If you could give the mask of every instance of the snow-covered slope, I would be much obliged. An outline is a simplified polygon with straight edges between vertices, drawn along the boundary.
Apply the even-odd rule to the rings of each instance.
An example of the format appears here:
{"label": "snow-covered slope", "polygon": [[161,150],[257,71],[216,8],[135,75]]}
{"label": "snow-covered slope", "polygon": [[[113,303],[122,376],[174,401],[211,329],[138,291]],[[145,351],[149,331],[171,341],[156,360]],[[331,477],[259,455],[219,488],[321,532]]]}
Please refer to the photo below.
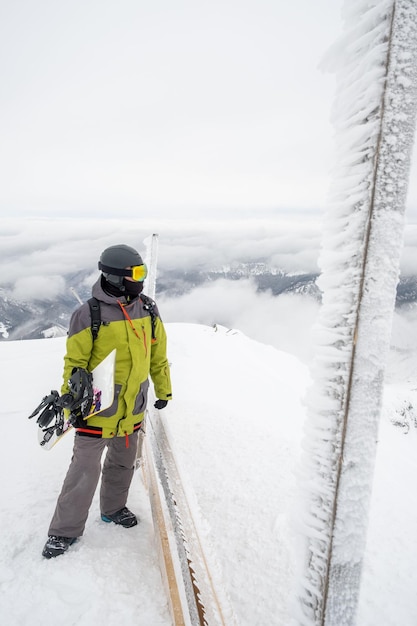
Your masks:
{"label": "snow-covered slope", "polygon": [[[167,324],[174,397],[163,415],[179,469],[213,577],[231,606],[235,622],[243,626],[289,626],[291,619],[298,539],[296,472],[302,440],[305,411],[302,400],[310,379],[307,368],[293,357],[252,340],[236,331],[189,324]],[[71,455],[71,433],[49,453],[37,446],[35,421],[26,419],[45,394],[60,386],[65,338],[55,339],[0,343],[2,382],[0,471],[1,475],[0,542],[0,614],[6,623],[24,626],[48,626],[56,623],[57,615],[62,626],[100,624],[115,626],[123,623],[144,626],[168,626],[171,622],[158,567],[148,495],[140,470],[135,474],[128,505],[142,518],[139,527],[128,530],[100,523],[97,499],[93,503],[84,537],[64,556],[48,562],[40,557],[48,526]],[[417,520],[417,501],[407,481],[417,474],[414,425],[408,435],[390,422],[406,397],[413,402],[412,380],[387,388],[371,515],[370,536],[360,608],[360,626],[371,626],[375,624],[411,626],[417,623],[417,610],[414,599],[417,582],[417,556],[410,542]],[[393,545],[398,575],[393,575]]]}

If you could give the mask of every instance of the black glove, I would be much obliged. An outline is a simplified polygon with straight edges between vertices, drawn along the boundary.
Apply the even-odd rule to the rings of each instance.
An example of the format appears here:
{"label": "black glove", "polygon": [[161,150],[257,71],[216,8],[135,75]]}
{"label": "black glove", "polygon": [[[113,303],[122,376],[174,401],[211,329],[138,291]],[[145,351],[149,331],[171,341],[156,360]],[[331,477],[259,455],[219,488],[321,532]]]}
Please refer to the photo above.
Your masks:
{"label": "black glove", "polygon": [[163,409],[167,406],[168,402],[168,401],[160,399],[159,399],[154,403],[154,407],[158,409]]}

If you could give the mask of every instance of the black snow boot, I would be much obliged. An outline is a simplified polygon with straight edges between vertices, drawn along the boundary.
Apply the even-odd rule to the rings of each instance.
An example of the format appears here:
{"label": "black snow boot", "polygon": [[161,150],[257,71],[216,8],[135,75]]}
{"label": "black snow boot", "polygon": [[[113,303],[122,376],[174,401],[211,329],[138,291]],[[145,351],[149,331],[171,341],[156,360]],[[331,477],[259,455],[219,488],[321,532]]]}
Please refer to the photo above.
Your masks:
{"label": "black snow boot", "polygon": [[64,537],[60,536],[50,535],[44,547],[42,552],[42,556],[49,559],[60,555],[67,551],[70,546],[76,541],[76,538],[72,538]]}
{"label": "black snow boot", "polygon": [[102,514],[101,518],[103,521],[108,523],[112,522],[116,524],[120,525],[126,528],[130,528],[137,525],[138,521],[136,516],[126,507],[124,507],[112,515],[106,515]]}

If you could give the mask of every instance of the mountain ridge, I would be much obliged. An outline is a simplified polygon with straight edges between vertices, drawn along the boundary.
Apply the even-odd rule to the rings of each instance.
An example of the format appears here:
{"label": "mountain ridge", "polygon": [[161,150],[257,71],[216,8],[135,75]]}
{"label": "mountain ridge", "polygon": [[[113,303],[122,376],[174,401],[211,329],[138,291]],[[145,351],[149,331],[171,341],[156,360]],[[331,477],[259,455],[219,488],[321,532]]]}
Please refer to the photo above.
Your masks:
{"label": "mountain ridge", "polygon": [[[87,270],[65,276],[65,290],[55,297],[53,301],[39,299],[27,301],[11,297],[6,288],[0,286],[0,341],[48,338],[62,336],[66,334],[72,312],[79,306],[78,298],[85,302],[91,294],[91,287],[88,283],[92,274]],[[252,279],[257,292],[269,291],[276,297],[282,294],[300,294],[319,302],[322,294],[316,283],[319,274],[312,272],[291,272],[268,266],[263,260],[230,264],[217,268],[188,270],[172,269],[168,270],[162,269],[158,272],[157,297],[161,295],[174,298],[190,292],[194,289],[203,285],[220,279],[234,281]],[[417,277],[413,276],[400,277],[397,290],[396,307],[400,308],[413,306],[417,301]]]}

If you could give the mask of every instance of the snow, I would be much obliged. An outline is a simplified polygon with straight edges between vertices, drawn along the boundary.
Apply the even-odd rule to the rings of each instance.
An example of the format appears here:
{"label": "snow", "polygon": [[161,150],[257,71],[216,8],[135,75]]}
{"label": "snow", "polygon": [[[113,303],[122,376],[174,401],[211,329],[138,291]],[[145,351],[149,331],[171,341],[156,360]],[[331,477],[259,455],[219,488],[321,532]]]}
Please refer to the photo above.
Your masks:
{"label": "snow", "polygon": [[[331,64],[338,67],[338,89],[333,116],[336,133],[336,158],[319,264],[321,273],[317,283],[324,293],[318,321],[320,340],[316,344],[315,362],[312,374],[316,389],[308,398],[309,410],[304,473],[300,482],[306,504],[304,519],[306,542],[305,571],[300,583],[300,596],[304,609],[299,618],[299,625],[312,626],[325,620],[329,626],[349,626],[355,622],[363,557],[367,532],[369,502],[373,488],[372,479],[375,463],[377,434],[383,392],[384,372],[389,346],[403,239],[405,202],[417,104],[417,14],[406,0],[394,3],[390,0],[355,0],[346,11],[345,35]],[[410,89],[404,93],[404,75],[411,75]],[[412,59],[402,51],[412,52]]]}
{"label": "snow", "polygon": [[[306,413],[304,396],[311,383],[308,367],[291,355],[252,340],[236,330],[180,323],[166,325],[175,398],[162,413],[191,510],[215,582],[228,602],[235,623],[242,626],[289,625],[294,614],[300,538],[297,482]],[[155,538],[147,490],[141,469],[135,473],[128,504],[141,518],[138,527],[127,530],[100,522],[97,498],[93,502],[85,534],[64,556],[48,561],[40,556],[50,519],[71,456],[72,433],[48,453],[38,447],[36,421],[26,419],[44,395],[60,386],[65,339],[60,338],[0,343],[0,360],[2,364],[2,401],[0,409],[2,432],[1,474],[0,609],[3,623],[24,626],[53,625],[58,617],[62,626],[106,623],[111,626],[122,623],[143,626],[168,626],[171,621],[155,548]],[[417,548],[412,540],[417,522],[417,495],[412,486],[417,473],[416,436],[412,408],[404,418],[404,407],[417,405],[417,390],[410,375],[387,383],[379,440],[368,539],[357,623],[361,625],[411,626],[416,623]]]}

